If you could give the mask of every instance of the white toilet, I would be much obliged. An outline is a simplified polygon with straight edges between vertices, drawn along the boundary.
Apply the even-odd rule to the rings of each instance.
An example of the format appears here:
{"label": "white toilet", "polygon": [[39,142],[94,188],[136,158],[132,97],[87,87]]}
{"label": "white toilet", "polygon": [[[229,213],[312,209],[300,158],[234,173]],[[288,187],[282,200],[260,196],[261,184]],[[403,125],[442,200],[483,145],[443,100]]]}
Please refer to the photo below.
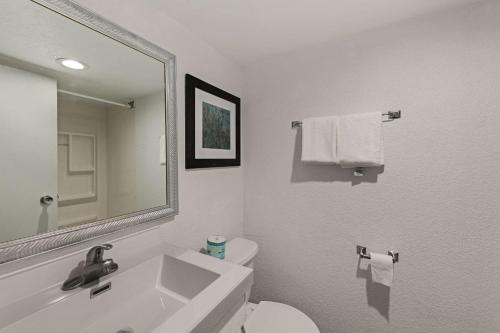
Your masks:
{"label": "white toilet", "polygon": [[[243,325],[245,333],[319,333],[319,329],[310,318],[300,311],[288,305],[274,302],[263,301],[258,304],[247,303],[246,307],[248,315]],[[226,243],[225,257],[227,261],[253,268],[253,261],[258,251],[258,245],[253,241],[241,238],[236,238]],[[250,290],[246,293],[249,294]]]}

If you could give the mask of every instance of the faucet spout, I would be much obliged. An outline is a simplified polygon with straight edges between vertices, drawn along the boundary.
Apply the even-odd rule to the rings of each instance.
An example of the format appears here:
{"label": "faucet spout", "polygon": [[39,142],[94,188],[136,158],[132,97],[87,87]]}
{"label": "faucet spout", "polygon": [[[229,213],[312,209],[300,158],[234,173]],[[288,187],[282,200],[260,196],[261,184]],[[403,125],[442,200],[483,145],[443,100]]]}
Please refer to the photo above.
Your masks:
{"label": "faucet spout", "polygon": [[97,280],[101,277],[112,273],[118,270],[119,266],[111,259],[103,259],[104,251],[112,248],[112,244],[102,244],[91,248],[88,252],[86,257],[86,261],[79,275],[68,278],[63,284],[62,290],[72,290]]}

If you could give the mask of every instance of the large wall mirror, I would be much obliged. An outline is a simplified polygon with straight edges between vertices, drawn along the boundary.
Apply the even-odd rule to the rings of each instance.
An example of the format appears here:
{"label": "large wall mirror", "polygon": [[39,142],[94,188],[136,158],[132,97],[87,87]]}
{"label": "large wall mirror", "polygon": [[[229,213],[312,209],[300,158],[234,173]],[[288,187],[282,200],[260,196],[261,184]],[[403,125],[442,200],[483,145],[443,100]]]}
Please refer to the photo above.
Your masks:
{"label": "large wall mirror", "polygon": [[0,263],[9,261],[70,244],[174,214],[177,210],[177,170],[175,128],[175,56],[69,1],[16,0],[0,2],[0,143]]}

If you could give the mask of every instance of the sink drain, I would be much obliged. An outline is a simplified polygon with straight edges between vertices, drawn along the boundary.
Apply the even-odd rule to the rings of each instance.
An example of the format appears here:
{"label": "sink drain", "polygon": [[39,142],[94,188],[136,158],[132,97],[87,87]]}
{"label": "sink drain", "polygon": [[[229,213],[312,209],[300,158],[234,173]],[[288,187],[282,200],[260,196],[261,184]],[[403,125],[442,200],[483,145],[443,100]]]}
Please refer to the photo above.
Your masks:
{"label": "sink drain", "polygon": [[126,329],[121,329],[115,333],[134,333],[133,329],[129,328],[124,328]]}

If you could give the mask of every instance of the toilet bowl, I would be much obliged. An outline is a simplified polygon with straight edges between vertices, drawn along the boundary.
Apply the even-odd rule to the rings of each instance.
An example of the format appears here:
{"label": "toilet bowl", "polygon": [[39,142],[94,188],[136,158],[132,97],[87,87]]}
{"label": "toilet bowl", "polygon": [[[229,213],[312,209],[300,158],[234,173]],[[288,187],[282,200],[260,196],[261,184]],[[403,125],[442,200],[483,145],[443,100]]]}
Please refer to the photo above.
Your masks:
{"label": "toilet bowl", "polygon": [[[276,333],[280,332],[287,333],[319,333],[319,330],[315,323],[306,315],[294,307],[281,303],[266,301],[262,301],[258,304],[247,303],[248,311],[248,316],[243,325],[244,333]],[[241,238],[236,238],[226,243],[225,258],[226,260],[237,264],[253,268],[253,261],[258,251],[258,246],[256,242]]]}

